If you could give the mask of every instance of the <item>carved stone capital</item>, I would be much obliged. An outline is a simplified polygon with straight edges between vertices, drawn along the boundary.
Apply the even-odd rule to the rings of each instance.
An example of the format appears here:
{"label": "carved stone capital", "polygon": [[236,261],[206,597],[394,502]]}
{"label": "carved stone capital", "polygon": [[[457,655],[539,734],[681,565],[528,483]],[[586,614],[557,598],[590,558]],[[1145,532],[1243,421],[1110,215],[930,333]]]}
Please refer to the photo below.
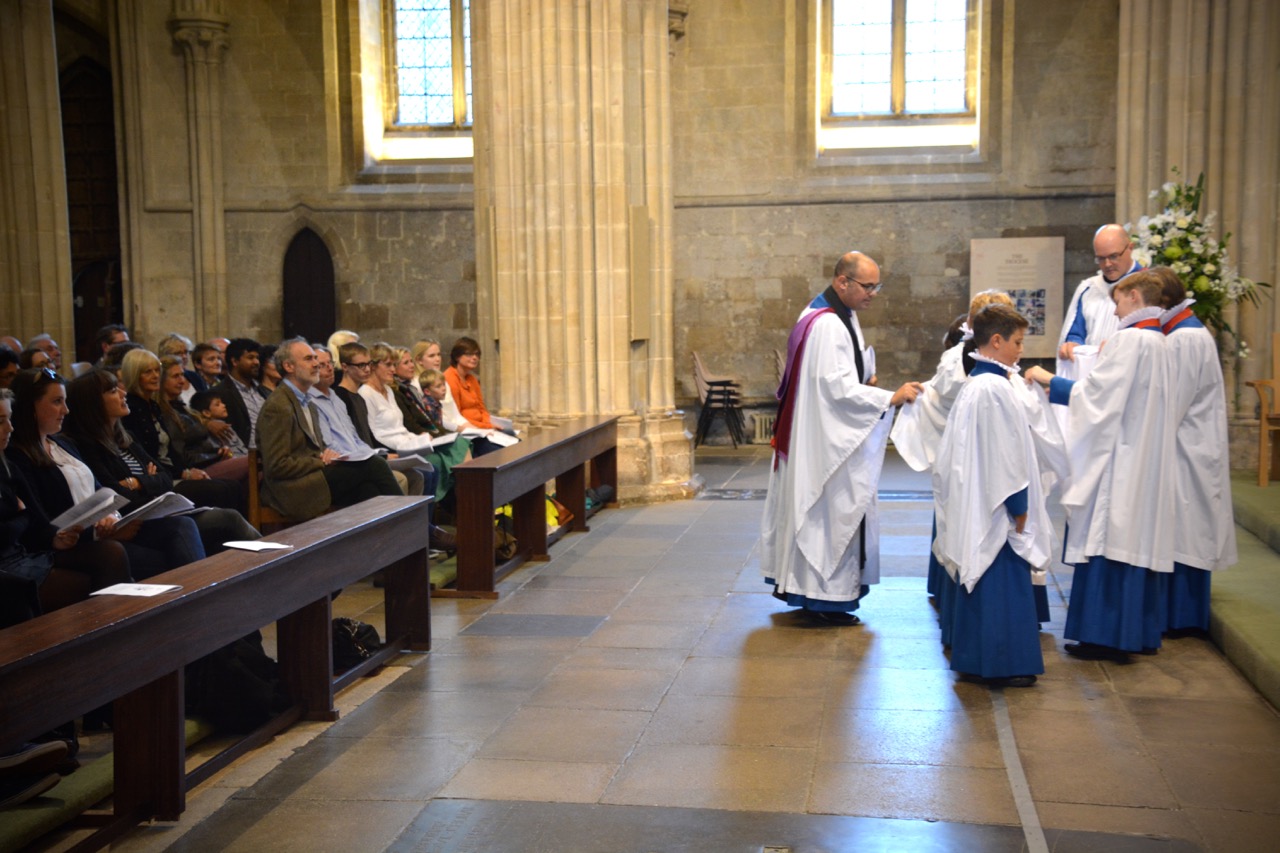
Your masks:
{"label": "carved stone capital", "polygon": [[230,22],[226,16],[208,9],[193,8],[202,4],[178,4],[167,22],[175,42],[179,43],[190,58],[216,63],[221,61],[222,56],[229,44],[227,33]]}

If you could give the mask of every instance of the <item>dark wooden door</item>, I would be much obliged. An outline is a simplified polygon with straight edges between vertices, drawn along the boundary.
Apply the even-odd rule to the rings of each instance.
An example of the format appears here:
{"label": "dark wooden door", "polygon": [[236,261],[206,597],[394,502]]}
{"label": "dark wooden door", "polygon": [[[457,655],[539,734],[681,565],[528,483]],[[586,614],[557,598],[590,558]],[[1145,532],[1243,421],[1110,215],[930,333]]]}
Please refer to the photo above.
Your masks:
{"label": "dark wooden door", "polygon": [[300,335],[312,342],[324,342],[336,328],[336,298],[334,268],[331,255],[320,236],[310,228],[303,228],[292,240],[285,254],[283,268],[283,293],[282,326],[286,338]]}
{"label": "dark wooden door", "polygon": [[94,362],[101,353],[94,351],[93,335],[102,325],[125,322],[120,267],[120,229],[112,84],[108,70],[92,59],[81,57],[60,74],[60,85],[73,281],[73,314],[76,360]]}

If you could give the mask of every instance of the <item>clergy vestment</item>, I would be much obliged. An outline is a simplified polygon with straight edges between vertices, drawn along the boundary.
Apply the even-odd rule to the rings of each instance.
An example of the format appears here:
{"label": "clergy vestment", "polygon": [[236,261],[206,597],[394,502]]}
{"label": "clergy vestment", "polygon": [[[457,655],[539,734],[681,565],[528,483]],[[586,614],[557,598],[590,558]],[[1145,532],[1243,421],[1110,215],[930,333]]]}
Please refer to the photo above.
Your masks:
{"label": "clergy vestment", "polygon": [[893,393],[864,384],[870,377],[864,363],[862,336],[856,313],[847,310],[830,288],[806,309],[792,332],[782,386],[773,466],[763,513],[761,566],[764,577],[789,604],[809,609],[847,612],[856,609],[864,586],[878,582],[879,566],[876,493],[891,421],[886,415]]}
{"label": "clergy vestment", "polygon": [[[1065,342],[1100,346],[1110,338],[1119,328],[1111,293],[1116,282],[1108,282],[1099,271],[1093,276],[1082,281],[1073,295],[1061,328],[1059,346]],[[1059,376],[1063,374],[1065,361],[1058,357],[1056,371]],[[1125,276],[1143,269],[1136,261]]]}
{"label": "clergy vestment", "polygon": [[1224,385],[1216,342],[1190,309],[1190,299],[1162,315],[1171,382],[1173,421],[1176,427],[1173,487],[1175,501],[1173,535],[1174,572],[1168,580],[1168,629],[1192,628],[1208,630],[1211,572],[1237,563],[1237,554],[1229,469],[1229,450]]}
{"label": "clergy vestment", "polygon": [[[1004,366],[980,359],[956,399],[940,443],[932,478],[937,526],[933,552],[957,585],[940,601],[944,635],[949,634],[952,670],[986,678],[1002,678],[1043,673],[1031,572],[1049,564],[1053,527],[1047,513],[1037,449],[1022,388],[1015,387]],[[1028,514],[1022,533],[1017,532],[1014,516]]]}
{"label": "clergy vestment", "polygon": [[1158,648],[1165,624],[1167,574],[1173,570],[1173,480],[1169,470],[1174,438],[1166,349],[1159,323],[1160,308],[1142,308],[1125,318],[1086,379],[1074,383],[1057,378],[1050,383],[1050,401],[1069,404],[1069,446],[1070,480],[1061,500],[1068,516],[1063,560],[1075,567],[1064,637],[1128,651]]}

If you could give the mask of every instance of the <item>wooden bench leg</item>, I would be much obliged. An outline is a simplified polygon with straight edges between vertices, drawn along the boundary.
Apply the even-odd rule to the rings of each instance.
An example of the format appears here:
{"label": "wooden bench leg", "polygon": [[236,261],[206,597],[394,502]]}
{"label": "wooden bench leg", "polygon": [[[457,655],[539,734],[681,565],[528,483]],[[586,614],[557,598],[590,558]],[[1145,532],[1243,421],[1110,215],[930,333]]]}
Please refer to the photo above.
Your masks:
{"label": "wooden bench leg", "polygon": [[526,554],[532,561],[545,561],[549,560],[547,540],[546,509],[547,504],[545,485],[540,485],[512,501],[512,511],[514,531],[520,551]]}
{"label": "wooden bench leg", "polygon": [[385,585],[384,596],[387,642],[400,641],[402,647],[418,651],[428,651],[431,647],[429,557],[426,551],[420,551],[395,562],[384,570]]}
{"label": "wooden bench leg", "polygon": [[566,507],[574,516],[569,529],[575,531],[585,531],[589,530],[586,520],[586,464],[575,466],[575,467],[556,477],[556,499]]}
{"label": "wooden bench leg", "polygon": [[116,816],[135,815],[169,821],[178,820],[185,807],[185,712],[183,671],[177,670],[116,699],[114,703],[114,783],[113,808]]}
{"label": "wooden bench leg", "polygon": [[332,618],[331,597],[325,596],[277,621],[277,647],[281,676],[294,702],[299,703],[304,719],[332,721],[339,718],[334,706],[332,647]]}
{"label": "wooden bench leg", "polygon": [[603,485],[608,485],[613,489],[614,499],[607,505],[611,507],[618,506],[618,494],[617,451],[615,446],[592,458],[592,484],[594,488]]}
{"label": "wooden bench leg", "polygon": [[494,556],[495,542],[493,495],[492,480],[483,476],[464,479],[460,468],[455,490],[457,498],[457,576],[455,587],[458,593],[477,597],[496,598],[494,582],[495,564]]}

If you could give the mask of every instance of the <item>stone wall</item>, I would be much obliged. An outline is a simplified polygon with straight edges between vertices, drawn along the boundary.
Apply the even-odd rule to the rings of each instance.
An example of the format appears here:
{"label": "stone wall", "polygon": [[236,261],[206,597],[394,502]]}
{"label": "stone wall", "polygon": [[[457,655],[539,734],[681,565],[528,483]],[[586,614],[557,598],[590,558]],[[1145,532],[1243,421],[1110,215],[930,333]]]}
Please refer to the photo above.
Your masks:
{"label": "stone wall", "polygon": [[[693,7],[671,59],[676,215],[674,226],[676,397],[687,402],[693,395],[690,351],[697,348],[712,370],[741,376],[749,398],[766,398],[774,384],[772,356],[801,307],[827,283],[835,257],[854,246],[882,261],[886,289],[863,320],[879,354],[882,381],[892,383],[931,372],[941,332],[967,299],[969,238],[1035,233],[1067,236],[1067,286],[1090,272],[1089,233],[1111,216],[1114,151],[1115,5],[1097,0],[1047,8],[1005,0],[984,0],[996,44],[987,60],[995,122],[985,160],[964,172],[937,168],[844,166],[805,153],[804,115],[807,17],[815,0],[750,3],[708,0]],[[352,69],[344,21],[325,21],[327,5],[316,0],[286,4],[225,0],[229,46],[223,58],[222,133],[230,332],[272,340],[280,334],[281,262],[290,238],[304,225],[318,231],[334,256],[340,324],[379,338],[408,342],[427,332],[445,340],[477,332],[474,222],[465,185],[449,204],[414,184],[368,182],[350,148],[353,120],[340,77]],[[182,59],[166,26],[167,4],[142,4],[130,24],[136,106],[130,153],[141,157],[134,201],[130,320],[143,341],[193,326],[189,165]],[[337,34],[337,55],[324,49],[327,25]]]}
{"label": "stone wall", "polygon": [[881,262],[885,289],[861,320],[877,353],[881,385],[886,387],[932,375],[947,325],[968,306],[970,238],[1061,235],[1066,238],[1064,301],[1080,279],[1093,273],[1092,230],[1114,217],[1116,4],[1099,0],[1059,5],[993,0],[980,3],[989,37],[984,49],[986,123],[980,156],[952,167],[931,158],[838,158],[813,151],[810,135],[812,48],[807,34],[813,2],[797,0],[784,3],[698,3],[686,21],[687,36],[675,46],[672,70],[676,184],[675,240],[677,398],[687,405],[695,399],[690,351],[697,350],[710,371],[739,377],[748,401],[769,399],[776,384],[773,350],[781,349],[798,312],[829,283],[836,258],[856,247]]}

